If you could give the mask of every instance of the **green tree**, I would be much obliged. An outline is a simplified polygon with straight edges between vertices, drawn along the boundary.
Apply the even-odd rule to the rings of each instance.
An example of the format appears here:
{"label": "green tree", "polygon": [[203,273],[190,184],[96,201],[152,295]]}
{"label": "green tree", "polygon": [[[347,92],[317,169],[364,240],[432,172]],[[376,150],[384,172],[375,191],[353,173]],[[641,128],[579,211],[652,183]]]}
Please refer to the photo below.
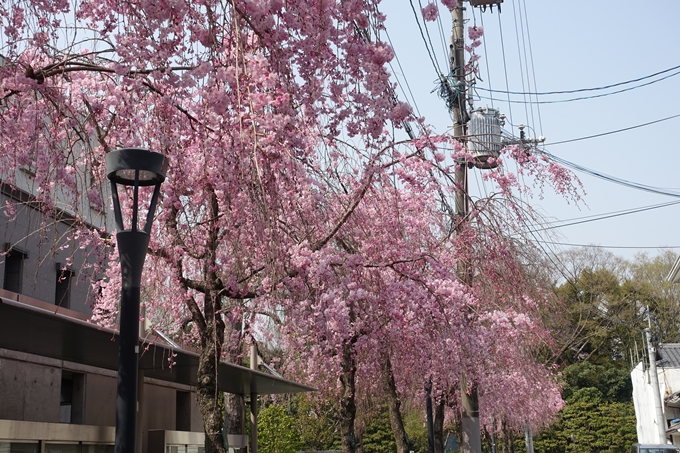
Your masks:
{"label": "green tree", "polygon": [[323,402],[319,403],[309,396],[304,394],[298,394],[293,399],[291,406],[291,412],[293,416],[293,428],[299,435],[302,446],[301,450],[313,451],[317,451],[340,449],[340,441],[339,420],[335,406],[328,402]]}
{"label": "green tree", "polygon": [[667,281],[666,278],[679,255],[671,251],[667,251],[651,258],[646,254],[638,254],[633,261],[629,263],[626,270],[628,280],[644,287],[646,292],[653,294],[654,298],[649,300],[655,332],[661,342],[680,342],[680,285]]}
{"label": "green tree", "polygon": [[585,361],[601,364],[612,362],[616,366],[627,369],[631,352],[639,341],[642,330],[648,325],[648,313],[650,314],[655,333],[661,342],[680,342],[680,285],[665,281],[678,255],[672,252],[666,252],[651,258],[645,254],[639,254],[631,261],[620,259],[608,252],[595,249],[587,249],[577,251],[568,251],[558,257],[563,266],[558,278],[561,282],[555,291],[563,306],[563,310],[544,314],[545,319],[552,327],[557,341],[561,349],[555,361],[564,365]]}
{"label": "green tree", "polygon": [[298,431],[294,429],[294,424],[293,419],[284,406],[273,404],[262,409],[258,417],[258,451],[265,453],[294,453],[302,449],[302,442]]}
{"label": "green tree", "polygon": [[407,408],[404,412],[404,423],[406,431],[408,435],[408,439],[411,450],[415,453],[427,453],[428,449],[428,433],[425,414],[422,409]]}
{"label": "green tree", "polygon": [[564,306],[563,313],[547,315],[561,348],[558,361],[567,364],[586,361],[602,365],[611,364],[622,368],[627,367],[630,350],[646,325],[646,307],[656,303],[656,296],[647,285],[628,280],[622,281],[613,271],[606,269],[593,270],[586,267],[576,280],[571,279],[557,288],[556,293]]}
{"label": "green tree", "polygon": [[396,451],[396,445],[392,431],[387,410],[384,406],[378,411],[371,418],[367,420],[365,429],[363,435],[363,445],[364,453],[387,453]]}
{"label": "green tree", "polygon": [[631,403],[632,383],[628,370],[621,368],[610,366],[599,365],[587,362],[580,362],[568,366],[563,372],[563,377],[565,384],[563,392],[563,398],[569,402],[575,394],[583,389],[593,388],[599,391],[606,402],[618,402]]}
{"label": "green tree", "polygon": [[[636,442],[636,420],[632,402],[607,401],[598,389],[591,387],[576,390],[562,411],[559,421],[534,439],[534,447],[537,452],[554,453],[572,452],[577,453],[618,452],[625,453],[632,443]],[[524,441],[518,441],[518,448],[522,448]]]}

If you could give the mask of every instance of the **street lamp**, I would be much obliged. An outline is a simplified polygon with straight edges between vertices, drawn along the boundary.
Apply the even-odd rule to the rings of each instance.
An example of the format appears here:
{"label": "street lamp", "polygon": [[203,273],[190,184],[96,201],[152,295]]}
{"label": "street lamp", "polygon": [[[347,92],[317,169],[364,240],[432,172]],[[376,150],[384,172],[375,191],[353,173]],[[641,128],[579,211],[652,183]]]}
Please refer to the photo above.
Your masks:
{"label": "street lamp", "polygon": [[[117,244],[121,267],[122,282],[119,336],[119,356],[116,413],[115,453],[135,453],[135,442],[137,401],[137,383],[139,339],[140,287],[143,266],[150,238],[150,233],[161,184],[165,179],[168,162],[163,155],[139,148],[126,148],[111,152],[106,155],[107,176],[110,181],[117,229]],[[125,228],[118,195],[118,185],[132,188],[133,196],[132,216],[129,229]],[[139,187],[155,186],[147,213],[146,222],[142,229],[138,229]]]}

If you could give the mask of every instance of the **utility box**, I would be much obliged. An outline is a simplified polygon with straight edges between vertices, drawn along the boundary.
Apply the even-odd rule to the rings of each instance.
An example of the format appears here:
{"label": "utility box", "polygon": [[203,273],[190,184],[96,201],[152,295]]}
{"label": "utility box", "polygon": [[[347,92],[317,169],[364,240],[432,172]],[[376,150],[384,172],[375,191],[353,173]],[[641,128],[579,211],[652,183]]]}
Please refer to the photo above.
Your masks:
{"label": "utility box", "polygon": [[502,0],[470,0],[470,4],[473,6],[486,6],[499,5],[504,1]]}
{"label": "utility box", "polygon": [[498,166],[497,160],[503,145],[501,132],[502,122],[500,112],[495,108],[484,107],[472,111],[468,127],[468,148],[474,159],[474,166],[481,169],[491,169]]}

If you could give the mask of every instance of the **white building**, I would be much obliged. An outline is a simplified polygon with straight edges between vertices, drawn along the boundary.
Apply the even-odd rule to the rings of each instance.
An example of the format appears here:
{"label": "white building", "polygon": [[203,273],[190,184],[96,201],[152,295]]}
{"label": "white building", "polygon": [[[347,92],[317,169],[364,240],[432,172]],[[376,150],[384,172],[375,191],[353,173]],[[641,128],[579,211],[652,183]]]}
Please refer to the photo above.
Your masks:
{"label": "white building", "polygon": [[[675,445],[680,445],[680,344],[674,343],[659,344],[656,353],[656,362],[660,396],[663,413],[662,425],[665,430],[668,441]],[[659,443],[658,436],[658,428],[654,398],[654,384],[647,361],[643,360],[632,370],[631,375],[633,387],[633,397],[637,422],[638,443],[655,444]]]}

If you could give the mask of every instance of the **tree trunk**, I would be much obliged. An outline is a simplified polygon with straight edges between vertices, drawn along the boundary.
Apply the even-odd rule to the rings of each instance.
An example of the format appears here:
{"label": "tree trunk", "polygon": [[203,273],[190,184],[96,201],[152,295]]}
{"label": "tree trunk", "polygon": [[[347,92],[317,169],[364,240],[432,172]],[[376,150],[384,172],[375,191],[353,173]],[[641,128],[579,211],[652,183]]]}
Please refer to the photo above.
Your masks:
{"label": "tree trunk", "polygon": [[222,404],[220,400],[222,393],[218,391],[217,382],[217,374],[224,338],[224,324],[220,314],[215,309],[218,303],[218,296],[206,294],[204,306],[205,320],[205,329],[200,332],[201,340],[201,353],[199,359],[197,394],[197,400],[203,420],[205,435],[205,453],[225,453],[222,434],[223,420]]}
{"label": "tree trunk", "polygon": [[514,433],[508,428],[506,423],[504,421],[501,426],[501,432],[503,437],[502,442],[502,449],[503,453],[514,453]]}
{"label": "tree trunk", "polygon": [[390,423],[396,443],[397,453],[409,453],[409,448],[406,439],[406,432],[403,423],[401,411],[401,402],[397,391],[390,360],[388,356],[385,356],[385,360],[383,364],[383,387],[386,397],[388,407]]}
{"label": "tree trunk", "polygon": [[434,453],[444,453],[444,434],[443,430],[445,411],[445,402],[443,397],[435,406],[434,421]]}
{"label": "tree trunk", "polygon": [[362,424],[358,427],[357,428],[355,424],[355,438],[356,444],[355,453],[364,453],[363,438],[364,430],[365,426]]}
{"label": "tree trunk", "polygon": [[[225,434],[245,435],[245,399],[240,395],[225,393],[225,424]],[[231,363],[239,365],[243,365],[242,345],[242,316],[227,316],[231,320],[227,322],[231,330],[225,335],[229,340],[225,346],[226,350],[227,360]]]}
{"label": "tree trunk", "polygon": [[356,415],[355,386],[356,365],[352,349],[352,344],[356,341],[348,340],[343,344],[342,357],[342,373],[340,377],[342,392],[340,403],[340,419],[341,441],[342,449],[343,453],[356,453],[356,439],[354,431],[354,427]]}

